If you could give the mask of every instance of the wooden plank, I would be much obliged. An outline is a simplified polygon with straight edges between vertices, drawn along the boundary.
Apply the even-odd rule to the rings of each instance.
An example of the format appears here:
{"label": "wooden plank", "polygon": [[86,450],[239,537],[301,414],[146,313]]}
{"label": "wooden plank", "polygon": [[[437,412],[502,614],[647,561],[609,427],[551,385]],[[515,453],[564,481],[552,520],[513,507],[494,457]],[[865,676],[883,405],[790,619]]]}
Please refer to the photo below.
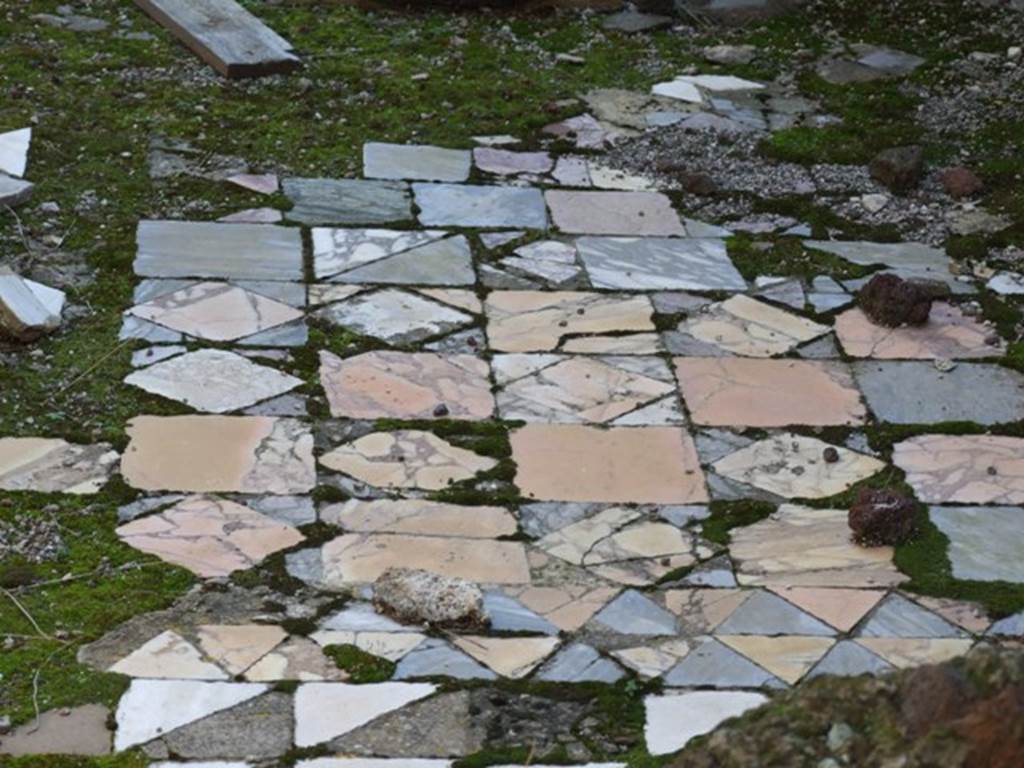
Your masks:
{"label": "wooden plank", "polygon": [[299,67],[302,63],[292,52],[292,45],[233,0],[134,0],[138,6],[221,74],[229,78],[257,77],[271,74],[286,73]]}

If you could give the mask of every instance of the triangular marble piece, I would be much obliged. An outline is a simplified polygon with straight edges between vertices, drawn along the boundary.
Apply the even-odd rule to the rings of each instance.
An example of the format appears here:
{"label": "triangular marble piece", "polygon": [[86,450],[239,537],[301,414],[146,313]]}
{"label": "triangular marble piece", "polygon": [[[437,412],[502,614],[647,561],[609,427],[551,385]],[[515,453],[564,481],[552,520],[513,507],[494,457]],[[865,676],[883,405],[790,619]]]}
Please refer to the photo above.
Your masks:
{"label": "triangular marble piece", "polygon": [[879,590],[803,587],[775,587],[772,591],[802,609],[826,622],[840,631],[849,632],[885,595],[884,591]]}
{"label": "triangular marble piece", "polygon": [[744,602],[723,622],[716,629],[715,634],[728,635],[750,634],[755,635],[787,635],[832,636],[837,633],[832,628],[773,594],[765,591],[758,591]]}
{"label": "triangular marble piece", "polygon": [[438,230],[412,231],[381,229],[346,229],[312,228],[314,272],[317,278],[322,279],[434,242],[446,236],[446,232]]}
{"label": "triangular marble piece", "polygon": [[334,282],[359,283],[455,286],[472,285],[476,279],[472,264],[472,257],[469,245],[465,237],[455,236],[424,245],[345,272],[333,278]]}
{"label": "triangular marble piece", "polygon": [[19,177],[24,176],[31,139],[32,129],[29,127],[0,134],[0,172]]}
{"label": "triangular marble piece", "polygon": [[294,695],[295,727],[295,743],[297,747],[310,747],[338,737],[384,714],[395,710],[432,694],[437,689],[434,685],[423,683],[388,683],[357,685],[342,683],[307,683],[299,686]]}
{"label": "triangular marble piece", "polygon": [[762,687],[781,688],[785,684],[775,676],[713,638],[707,638],[704,642],[692,650],[663,677],[665,685],[683,687],[699,687],[704,686],[720,688],[747,687],[752,688]]}
{"label": "triangular marble piece", "polygon": [[228,680],[228,675],[216,665],[205,660],[197,648],[175,632],[168,630],[156,636],[111,666],[108,671],[137,678],[209,680]]}
{"label": "triangular marble piece", "polygon": [[888,637],[862,637],[855,641],[899,669],[929,664],[938,664],[967,653],[972,645],[972,640],[965,638],[910,638]]}
{"label": "triangular marble piece", "polygon": [[889,663],[863,646],[851,640],[842,640],[832,647],[811,671],[807,676],[808,680],[822,675],[855,676],[863,674],[877,674],[889,671],[893,668]]}
{"label": "triangular marble piece", "polygon": [[198,628],[198,643],[204,653],[233,675],[241,674],[261,658],[286,639],[287,633],[278,626],[251,624],[242,625],[203,625]]}
{"label": "triangular marble piece", "polygon": [[528,674],[549,655],[555,650],[560,641],[554,637],[529,638],[525,637],[507,637],[461,636],[454,640],[454,644],[502,676],[517,679]]}
{"label": "triangular marble piece", "polygon": [[742,654],[787,683],[792,685],[799,681],[806,673],[830,648],[835,641],[830,638],[794,636],[769,637],[754,635],[739,635],[727,636],[717,635],[720,641]]}
{"label": "triangular marble piece", "polygon": [[944,638],[965,637],[967,634],[939,616],[921,607],[899,594],[893,594],[880,604],[859,632],[858,637],[895,638]]}

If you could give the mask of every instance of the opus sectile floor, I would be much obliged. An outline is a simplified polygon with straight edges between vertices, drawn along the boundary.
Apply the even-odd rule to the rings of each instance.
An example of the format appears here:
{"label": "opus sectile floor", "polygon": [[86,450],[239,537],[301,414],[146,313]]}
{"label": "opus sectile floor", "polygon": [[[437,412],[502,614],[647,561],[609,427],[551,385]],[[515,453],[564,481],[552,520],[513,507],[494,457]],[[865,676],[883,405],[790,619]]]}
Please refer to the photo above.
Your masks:
{"label": "opus sectile floor", "polygon": [[[507,678],[570,683],[662,679],[664,692],[647,698],[646,748],[662,755],[783,689],[822,674],[878,673],[964,654],[990,626],[975,606],[903,593],[891,550],[850,544],[845,510],[807,506],[887,470],[859,429],[868,423],[1006,422],[1024,411],[1023,377],[993,364],[1006,348],[953,304],[938,303],[923,329],[879,329],[867,321],[840,286],[825,318],[806,312],[804,290],[773,281],[749,285],[727,256],[726,230],[680,217],[667,196],[651,190],[592,189],[584,167],[563,189],[554,184],[578,167],[547,154],[368,144],[365,180],[284,179],[293,225],[156,221],[139,223],[135,304],[125,311],[123,337],[143,341],[125,384],[189,406],[190,415],[134,417],[125,453],[53,439],[0,439],[0,488],[94,493],[117,471],[142,496],[122,510],[117,534],[126,544],[213,582],[273,561],[307,586],[282,605],[236,585],[191,593],[168,611],[136,618],[81,651],[81,663],[132,678],[115,715],[114,750],[140,749],[161,765],[263,766],[299,748],[303,768],[441,768],[506,731],[541,755],[568,739],[580,764],[589,760],[579,729],[587,713],[580,702],[493,703],[484,688],[459,683]],[[1024,440],[1001,436],[924,434],[898,443],[893,459],[950,543],[949,558],[958,579],[1022,581]],[[372,582],[393,565],[464,578],[481,586],[490,627],[455,633],[399,623],[372,607]],[[771,500],[778,511],[732,533],[727,546],[701,536],[710,500]],[[319,349],[318,388],[295,375],[293,349],[310,343],[310,326],[352,333],[352,350]],[[393,663],[389,679],[357,684],[323,650],[346,644]],[[899,270],[907,261],[897,245],[808,243]],[[473,428],[478,424],[507,424],[514,488]],[[334,502],[313,503],[315,488],[332,488]]]}

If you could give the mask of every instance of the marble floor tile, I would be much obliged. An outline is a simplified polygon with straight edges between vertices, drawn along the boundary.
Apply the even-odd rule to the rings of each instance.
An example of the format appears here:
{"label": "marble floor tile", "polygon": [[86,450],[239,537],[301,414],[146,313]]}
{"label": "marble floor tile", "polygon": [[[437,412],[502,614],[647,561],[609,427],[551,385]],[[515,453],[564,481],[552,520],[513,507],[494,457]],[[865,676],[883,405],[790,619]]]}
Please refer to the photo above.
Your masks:
{"label": "marble floor tile", "polygon": [[286,213],[287,220],[309,225],[323,224],[377,226],[408,222],[413,219],[412,200],[408,185],[404,182],[380,180],[304,178],[285,178],[282,183],[283,193],[294,203],[294,207]]}
{"label": "marble floor tile", "polygon": [[618,593],[618,588],[604,585],[560,584],[551,586],[539,585],[506,588],[507,593],[516,597],[522,604],[565,632],[571,632],[580,628]]}
{"label": "marble floor tile", "polygon": [[611,655],[615,657],[620,663],[637,673],[642,679],[651,679],[659,677],[678,663],[690,651],[690,645],[686,640],[678,639],[665,639],[638,646],[611,651]]}
{"label": "marble floor tile", "polygon": [[562,501],[601,501],[615,503],[651,503],[674,504],[702,503],[708,499],[703,476],[691,438],[683,429],[665,427],[619,427],[606,430],[582,425],[529,424],[512,432],[510,438],[514,460],[518,466],[516,482],[524,495],[537,500]]}
{"label": "marble floor tile", "polygon": [[382,683],[362,685],[352,685],[345,683],[316,682],[299,685],[294,696],[295,730],[295,745],[301,748],[314,746],[338,737],[382,715],[433,694],[437,690],[434,685],[426,683]]}
{"label": "marble floor tile", "polygon": [[856,642],[898,669],[921,666],[928,664],[938,664],[968,653],[974,642],[967,638],[883,638],[871,637],[869,638],[858,638]]}
{"label": "marble floor tile", "polygon": [[828,332],[830,328],[743,295],[736,295],[723,302],[706,307],[701,313],[693,315],[679,324],[678,331],[702,343],[712,345],[729,354],[748,357],[771,357],[784,354],[800,345]]}
{"label": "marble floor tile", "polygon": [[936,638],[967,636],[964,632],[938,615],[897,593],[893,593],[883,600],[857,632],[859,637]]}
{"label": "marble floor tile", "polygon": [[549,190],[545,195],[554,225],[564,233],[585,235],[666,236],[685,237],[686,230],[678,214],[674,209],[668,197],[660,193],[644,191],[589,191]]}
{"label": "marble floor tile", "polygon": [[228,680],[228,674],[217,665],[206,660],[197,648],[173,630],[167,630],[158,635],[109,667],[107,671],[136,678],[161,679]]}
{"label": "marble floor tile", "polygon": [[709,634],[714,630],[756,592],[752,590],[729,588],[713,588],[696,587],[683,589],[667,589],[664,594],[666,607],[680,617],[680,625],[684,634],[690,637]]}
{"label": "marble floor tile", "polygon": [[893,449],[893,463],[906,473],[906,480],[922,502],[940,504],[1024,504],[1024,439],[997,435],[948,435],[935,434],[912,437],[896,444]]}
{"label": "marble floor tile", "polygon": [[604,630],[626,635],[655,636],[674,636],[676,632],[676,617],[639,591],[633,590],[626,590],[611,601],[593,617],[592,623]]}
{"label": "marble floor tile", "polygon": [[489,147],[481,147],[473,150],[473,159],[477,169],[485,173],[501,176],[512,176],[520,174],[544,174],[549,172],[554,164],[554,160],[548,152],[521,152]]}
{"label": "marble floor tile", "polygon": [[245,672],[244,679],[253,682],[301,681],[306,682],[329,681],[341,682],[348,678],[348,673],[338,668],[334,661],[327,657],[316,642],[303,637],[292,637],[262,657]]}
{"label": "marble floor tile", "polygon": [[724,240],[713,238],[639,237],[581,237],[577,242],[580,256],[593,286],[597,288],[636,290],[661,290],[746,291],[747,284],[730,260]]}
{"label": "marble floor tile", "polygon": [[315,484],[315,468],[313,458],[313,439],[308,427],[296,419],[254,416],[138,416],[129,422],[126,429],[129,443],[122,461],[122,475],[130,486],[148,491],[225,492],[286,494],[307,493]]}
{"label": "marble floor tile", "polygon": [[440,226],[497,228],[546,229],[549,223],[542,192],[538,189],[523,187],[417,183],[412,186],[416,202],[420,209],[419,220],[423,226]]}
{"label": "marble floor tile", "polygon": [[770,591],[756,590],[746,599],[722,622],[715,629],[714,635],[748,635],[771,636],[791,635],[825,637],[830,637],[836,634],[831,627]]}
{"label": "marble floor tile", "polygon": [[485,665],[501,676],[513,679],[525,677],[554,652],[560,643],[557,637],[493,637],[474,635],[463,635],[454,639],[454,644],[465,652]]}
{"label": "marble floor tile", "polygon": [[851,357],[881,359],[945,359],[949,360],[996,357],[1004,355],[1006,351],[1005,343],[1000,338],[997,344],[990,344],[989,340],[995,332],[992,328],[963,313],[958,307],[945,303],[936,303],[932,307],[928,322],[920,326],[902,326],[898,328],[890,328],[873,324],[860,309],[851,309],[836,316],[835,331],[845,352]]}
{"label": "marble floor tile", "polygon": [[602,656],[591,646],[577,642],[566,646],[540,668],[535,679],[542,681],[579,683],[584,682],[592,682],[613,683],[625,676],[624,671],[614,662]]}
{"label": "marble floor tile", "polygon": [[931,521],[949,540],[948,556],[954,578],[973,581],[1024,583],[1024,507],[990,506],[986,507],[930,507],[929,514]]}
{"label": "marble floor tile", "polygon": [[363,145],[363,174],[367,179],[415,180],[453,182],[463,182],[468,179],[471,167],[471,156],[468,150],[449,149],[427,145],[407,145],[370,142]]}
{"label": "marble floor tile", "polygon": [[375,263],[444,239],[449,234],[442,230],[430,230],[416,231],[373,228],[327,228],[317,227],[312,229],[314,273],[317,279],[327,279],[369,264]]}
{"label": "marble floor tile", "polygon": [[663,676],[664,684],[675,687],[750,688],[762,688],[777,689],[784,688],[785,684],[777,677],[714,638],[704,638],[697,641],[694,648],[675,666]]}
{"label": "marble floor tile", "polygon": [[32,127],[19,129],[0,133],[0,172],[16,177],[24,176],[27,165],[29,149],[32,136]]}
{"label": "marble floor tile", "polygon": [[333,416],[364,419],[385,418],[414,419],[433,419],[446,418],[476,420],[489,419],[493,414],[496,405],[491,391],[488,363],[473,355],[375,351],[343,359],[327,351],[320,353],[321,366],[320,375]]}
{"label": "marble floor tile", "polygon": [[374,292],[364,292],[346,300],[330,304],[316,312],[314,316],[332,325],[344,327],[361,335],[375,337],[395,346],[413,344],[463,328],[473,323],[473,317],[456,309],[401,290],[387,289]]}
{"label": "marble floor tile", "polygon": [[493,506],[465,506],[414,499],[376,500],[351,499],[345,502],[330,505],[320,510],[320,521],[336,525],[349,532],[370,533],[389,533],[476,538],[496,538],[514,535],[518,529],[516,518],[505,508]]}
{"label": "marble floor tile", "polygon": [[0,442],[0,491],[32,491],[81,495],[98,493],[118,467],[119,456],[108,443],[87,445],[73,444],[57,438],[25,437],[1,437]]}
{"label": "marble floor tile", "polygon": [[754,635],[719,635],[718,640],[750,659],[788,684],[795,685],[825,654],[836,642],[831,638],[792,636],[773,637]]}
{"label": "marble floor tile", "polygon": [[880,590],[806,587],[775,587],[771,590],[789,602],[843,632],[850,632],[857,624],[884,597],[885,592]]}
{"label": "marble floor tile", "polygon": [[879,674],[892,671],[892,665],[854,640],[840,640],[829,650],[807,675],[808,680],[824,675],[847,676],[858,676],[864,674]]}
{"label": "marble floor tile", "polygon": [[588,336],[565,339],[561,346],[561,351],[576,354],[620,355],[657,355],[663,352],[662,346],[659,335],[655,333],[635,333],[626,335],[608,336]]}
{"label": "marble floor tile", "polygon": [[105,706],[98,704],[87,704],[74,707],[54,709],[41,713],[39,717],[14,728],[0,738],[0,755],[11,756],[30,756],[38,763],[40,755],[49,754],[65,756],[61,760],[67,760],[67,756],[104,756],[110,754],[112,747],[112,735],[108,723],[111,713]]}
{"label": "marble floor tile", "polygon": [[218,665],[234,676],[241,675],[255,663],[283,642],[287,637],[287,633],[278,626],[259,624],[240,624],[238,625],[200,625],[197,630],[197,644],[205,656],[216,661]]}

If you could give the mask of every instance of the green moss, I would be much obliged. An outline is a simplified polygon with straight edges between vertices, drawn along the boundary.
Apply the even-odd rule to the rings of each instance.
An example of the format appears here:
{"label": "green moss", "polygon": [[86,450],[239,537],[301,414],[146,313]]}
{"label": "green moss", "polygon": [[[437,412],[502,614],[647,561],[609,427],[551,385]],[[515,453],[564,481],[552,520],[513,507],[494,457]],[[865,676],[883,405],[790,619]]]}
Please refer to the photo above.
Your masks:
{"label": "green moss", "polygon": [[394,673],[396,666],[394,662],[371,654],[354,645],[343,644],[326,646],[323,651],[341,669],[349,673],[349,682],[358,684],[383,682],[389,680]]}
{"label": "green moss", "polygon": [[0,756],[0,768],[143,768],[150,763],[145,757],[136,752],[128,752],[112,756],[104,757],[80,757],[49,755],[18,757],[10,757]]}
{"label": "green moss", "polygon": [[730,532],[733,528],[747,526],[764,519],[776,511],[776,505],[767,502],[751,500],[739,501],[712,501],[709,506],[711,514],[702,524],[702,536],[709,541],[725,546],[730,543]]}
{"label": "green moss", "polygon": [[867,272],[866,268],[858,267],[834,255],[804,247],[799,240],[792,238],[777,238],[773,240],[756,240],[745,233],[728,239],[729,256],[745,279],[752,280],[759,276],[792,276],[807,279],[824,274],[831,275],[839,279],[857,277]]}

